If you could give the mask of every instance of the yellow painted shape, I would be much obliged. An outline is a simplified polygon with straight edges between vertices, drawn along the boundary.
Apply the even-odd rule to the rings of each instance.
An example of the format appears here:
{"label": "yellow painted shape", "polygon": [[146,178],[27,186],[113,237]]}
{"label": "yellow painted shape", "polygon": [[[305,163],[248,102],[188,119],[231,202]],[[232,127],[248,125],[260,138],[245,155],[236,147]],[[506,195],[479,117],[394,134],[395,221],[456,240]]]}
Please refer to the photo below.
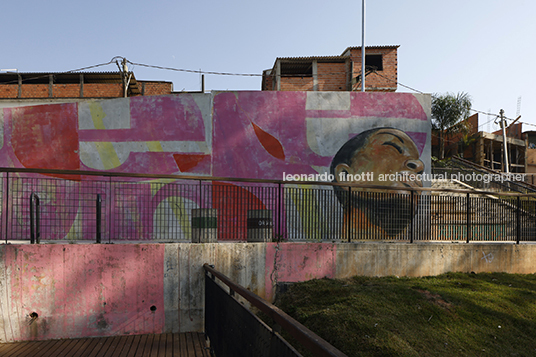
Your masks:
{"label": "yellow painted shape", "polygon": [[147,141],[146,143],[147,147],[150,152],[163,152],[163,149],[161,144],[160,141]]}
{"label": "yellow painted shape", "polygon": [[188,216],[186,208],[185,199],[181,197],[177,197],[170,202],[173,212],[183,232],[184,236],[187,240],[191,240],[191,225]]}
{"label": "yellow painted shape", "polygon": [[103,163],[104,170],[109,170],[120,166],[121,164],[118,156],[112,143],[108,142],[96,142],[95,145],[101,159],[102,165]]}
{"label": "yellow painted shape", "polygon": [[92,119],[95,129],[106,129],[103,120],[103,118],[107,116],[99,102],[90,102],[88,106],[89,106],[90,111]]}
{"label": "yellow painted shape", "polygon": [[[187,209],[187,201],[192,202],[182,197],[171,196],[165,199],[159,204],[153,215],[154,228],[154,234],[161,239],[182,239],[191,240],[192,229]],[[182,234],[181,236],[177,236],[179,229]]]}
{"label": "yellow painted shape", "polygon": [[152,197],[154,197],[162,187],[164,187],[167,183],[171,183],[175,181],[174,179],[156,179],[158,180],[153,180],[149,181],[150,186],[151,190]]}
{"label": "yellow painted shape", "polygon": [[79,208],[77,212],[76,216],[69,230],[69,231],[65,237],[68,241],[73,241],[77,240],[77,237],[82,237],[82,233],[80,229],[82,225],[80,214],[81,204],[80,200],[79,202]]}

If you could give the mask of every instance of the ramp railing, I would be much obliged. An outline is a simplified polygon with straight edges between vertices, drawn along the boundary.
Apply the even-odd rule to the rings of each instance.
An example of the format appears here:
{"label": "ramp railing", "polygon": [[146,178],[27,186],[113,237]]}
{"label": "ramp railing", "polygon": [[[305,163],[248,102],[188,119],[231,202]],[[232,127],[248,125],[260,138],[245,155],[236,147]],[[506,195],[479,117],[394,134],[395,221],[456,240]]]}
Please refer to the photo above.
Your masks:
{"label": "ramp railing", "polygon": [[[279,330],[283,329],[310,351],[313,356],[332,357],[345,357],[346,355],[274,305],[269,303],[243,287],[237,284],[208,264],[204,264],[205,273],[205,332],[209,338],[211,348],[216,356],[240,356],[273,357],[302,356],[280,336]],[[275,326],[269,327],[236,299],[236,293],[275,322]],[[221,284],[229,288],[228,293],[221,285],[216,282],[216,277]]]}

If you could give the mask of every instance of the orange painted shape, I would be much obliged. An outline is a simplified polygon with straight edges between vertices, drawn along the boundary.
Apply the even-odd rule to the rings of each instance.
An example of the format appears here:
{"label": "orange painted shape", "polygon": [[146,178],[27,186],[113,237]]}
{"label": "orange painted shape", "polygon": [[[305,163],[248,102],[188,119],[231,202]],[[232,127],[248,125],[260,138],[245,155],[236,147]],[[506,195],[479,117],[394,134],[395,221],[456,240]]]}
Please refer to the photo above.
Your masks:
{"label": "orange painted shape", "polygon": [[203,154],[174,154],[173,156],[178,167],[181,172],[189,172],[193,169],[202,161],[210,155]]}
{"label": "orange painted shape", "polygon": [[255,133],[259,141],[269,154],[278,159],[285,160],[285,155],[283,147],[279,140],[259,127],[259,126],[254,123],[252,123]]}

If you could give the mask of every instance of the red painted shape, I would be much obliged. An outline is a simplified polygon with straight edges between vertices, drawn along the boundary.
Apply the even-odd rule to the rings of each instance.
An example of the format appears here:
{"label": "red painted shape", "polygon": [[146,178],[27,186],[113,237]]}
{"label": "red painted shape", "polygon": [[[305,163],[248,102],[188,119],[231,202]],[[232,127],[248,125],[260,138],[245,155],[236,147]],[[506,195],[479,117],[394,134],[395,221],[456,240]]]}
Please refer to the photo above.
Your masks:
{"label": "red painted shape", "polygon": [[272,301],[274,297],[275,282],[299,282],[327,277],[334,278],[336,271],[336,245],[329,243],[307,243],[303,244],[289,243],[269,243],[266,247],[265,293],[267,301]]}
{"label": "red painted shape", "polygon": [[[14,153],[22,165],[26,168],[51,169],[76,170],[80,169],[78,127],[78,112],[76,103],[49,106],[20,107],[12,109],[12,134],[11,143]],[[80,177],[69,177],[74,180]]]}
{"label": "red painted shape", "polygon": [[259,127],[259,126],[254,123],[252,123],[255,133],[259,141],[266,150],[271,155],[276,158],[281,160],[285,160],[285,156],[283,147],[279,140]]}
{"label": "red painted shape", "polygon": [[200,154],[172,154],[181,172],[190,172],[196,167],[204,160],[210,157],[210,155]]}
{"label": "red painted shape", "polygon": [[212,190],[212,207],[218,210],[218,240],[232,240],[247,241],[247,214],[248,210],[255,210],[266,209],[262,201],[246,188],[240,187],[233,184],[218,182],[214,182]]}

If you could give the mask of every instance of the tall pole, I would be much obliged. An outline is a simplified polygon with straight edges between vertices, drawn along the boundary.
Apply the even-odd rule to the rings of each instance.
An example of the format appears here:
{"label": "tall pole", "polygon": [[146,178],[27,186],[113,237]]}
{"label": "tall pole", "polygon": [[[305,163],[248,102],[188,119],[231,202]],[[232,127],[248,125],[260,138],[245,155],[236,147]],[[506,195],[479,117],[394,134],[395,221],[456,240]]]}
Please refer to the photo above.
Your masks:
{"label": "tall pole", "polygon": [[128,68],[126,60],[126,58],[123,58],[122,63],[122,76],[124,92],[124,97],[127,97],[128,95],[128,87],[127,80]]}
{"label": "tall pole", "polygon": [[507,142],[506,129],[506,125],[504,117],[504,111],[502,108],[500,111],[501,124],[503,136],[504,155],[505,167],[505,172],[509,174],[509,166],[508,151]]}
{"label": "tall pole", "polygon": [[365,92],[365,13],[366,5],[365,7],[366,0],[362,0],[362,45],[361,49],[362,55],[362,71],[361,75],[362,87],[362,92]]}

